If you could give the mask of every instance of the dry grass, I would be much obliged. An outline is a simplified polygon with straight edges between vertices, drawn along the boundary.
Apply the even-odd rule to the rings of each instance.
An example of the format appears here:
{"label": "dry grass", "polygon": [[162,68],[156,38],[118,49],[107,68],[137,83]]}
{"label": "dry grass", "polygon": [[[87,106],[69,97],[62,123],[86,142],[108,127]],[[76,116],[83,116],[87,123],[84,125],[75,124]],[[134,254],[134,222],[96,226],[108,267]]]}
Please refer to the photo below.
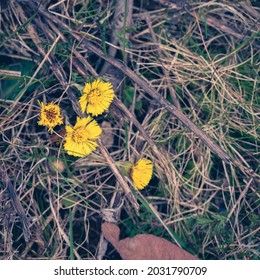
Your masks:
{"label": "dry grass", "polygon": [[[70,157],[63,150],[61,138],[37,125],[39,110],[38,100],[59,102],[69,121],[74,122],[76,115],[80,115],[77,100],[80,94],[74,84],[82,84],[102,72],[103,58],[98,53],[112,46],[110,35],[115,25],[113,1],[58,1],[46,1],[39,7],[33,2],[9,1],[1,6],[0,93],[0,177],[3,183],[0,190],[1,207],[0,220],[0,259],[115,259],[119,257],[111,247],[107,247],[100,231],[102,220],[113,220],[119,224],[125,236],[132,236],[138,233],[150,233],[167,238],[190,251],[202,259],[259,259],[259,117],[260,107],[258,78],[259,64],[259,9],[253,1],[240,2],[228,1],[187,1],[186,5],[163,6],[164,1],[154,1],[148,6],[144,0],[134,2],[131,26],[122,29],[115,47],[119,50],[111,60],[116,62],[110,73],[101,74],[117,86],[117,98],[109,112],[98,119],[104,130],[99,149],[88,157],[81,159]],[[143,156],[150,158],[154,164],[154,175],[148,187],[140,193],[133,190],[131,182],[120,174],[114,162],[121,160],[129,160],[133,162]],[[232,160],[227,160],[206,142],[201,141],[200,134],[194,134],[182,119],[172,113],[171,108],[177,108],[205,133]],[[125,60],[128,67],[123,74],[118,68],[117,60]],[[97,52],[90,51],[88,43],[97,48]],[[12,187],[16,189],[17,197],[11,192]],[[17,207],[16,200],[21,202],[21,209]],[[26,233],[28,222],[31,235]],[[63,134],[62,128],[56,132]],[[121,23],[126,24],[124,16]]]}

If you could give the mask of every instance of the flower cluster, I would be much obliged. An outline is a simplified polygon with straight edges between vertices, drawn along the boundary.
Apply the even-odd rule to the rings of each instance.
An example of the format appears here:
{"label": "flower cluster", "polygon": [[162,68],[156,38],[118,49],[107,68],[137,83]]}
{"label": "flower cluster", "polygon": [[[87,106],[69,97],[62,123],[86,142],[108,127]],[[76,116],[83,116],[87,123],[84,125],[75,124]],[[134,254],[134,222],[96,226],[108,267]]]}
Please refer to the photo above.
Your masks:
{"label": "flower cluster", "polygon": [[[102,132],[102,130],[96,121],[89,116],[85,118],[78,118],[74,127],[70,126],[65,127],[66,131],[64,147],[68,154],[78,157],[85,157],[97,148],[98,145],[95,140],[99,138]],[[102,81],[98,79],[91,83],[86,83],[82,95],[79,100],[79,103],[82,111],[95,116],[99,115],[109,108],[110,105],[114,98],[114,92],[111,83]],[[52,102],[45,105],[43,102],[39,102],[41,107],[39,125],[47,126],[52,133],[55,126],[63,124],[63,118],[61,115],[60,107]]]}
{"label": "flower cluster", "polygon": [[[65,128],[66,132],[64,140],[64,148],[68,154],[77,157],[84,157],[88,155],[98,147],[98,143],[96,141],[100,137],[102,130],[96,121],[89,115],[83,118],[77,117],[76,123],[74,126],[66,125]],[[86,83],[82,95],[79,100],[79,104],[83,113],[91,114],[93,116],[98,116],[108,109],[114,98],[114,92],[111,83],[98,79],[90,83]],[[122,163],[124,174],[130,177],[136,190],[141,190],[147,186],[151,179],[153,170],[153,165],[151,161],[146,159],[141,159],[135,164],[127,162]],[[49,130],[52,133],[55,126],[63,124],[63,118],[60,107],[52,102],[46,105],[42,102],[39,102],[41,108],[40,113],[40,119],[37,124],[46,126]]]}

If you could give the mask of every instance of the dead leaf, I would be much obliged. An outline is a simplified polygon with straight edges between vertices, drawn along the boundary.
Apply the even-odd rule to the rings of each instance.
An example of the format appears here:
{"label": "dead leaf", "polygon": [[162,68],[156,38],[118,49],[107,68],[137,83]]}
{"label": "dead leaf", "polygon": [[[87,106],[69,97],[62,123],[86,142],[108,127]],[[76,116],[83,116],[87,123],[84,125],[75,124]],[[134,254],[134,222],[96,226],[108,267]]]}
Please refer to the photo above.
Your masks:
{"label": "dead leaf", "polygon": [[120,231],[119,227],[114,224],[108,223],[102,223],[102,231],[105,237],[116,249],[122,258],[126,260],[196,260],[197,258],[183,249],[175,245],[169,241],[163,238],[150,234],[139,234],[131,238],[126,238],[122,240],[119,240]]}

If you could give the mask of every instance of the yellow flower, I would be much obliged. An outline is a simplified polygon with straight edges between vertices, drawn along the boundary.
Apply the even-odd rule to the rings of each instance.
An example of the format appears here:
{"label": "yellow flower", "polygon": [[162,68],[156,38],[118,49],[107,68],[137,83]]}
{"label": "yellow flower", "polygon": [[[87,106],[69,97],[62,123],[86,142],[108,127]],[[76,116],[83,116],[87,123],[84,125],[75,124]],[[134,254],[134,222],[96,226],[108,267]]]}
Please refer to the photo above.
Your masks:
{"label": "yellow flower", "polygon": [[153,165],[151,161],[147,159],[140,159],[137,163],[132,166],[130,173],[135,189],[141,190],[145,188],[147,186],[151,179],[153,170]]}
{"label": "yellow flower", "polygon": [[82,112],[86,112],[95,116],[102,114],[104,111],[108,109],[110,105],[114,98],[114,92],[112,86],[112,84],[108,82],[104,82],[99,79],[98,79],[91,83],[86,83],[86,84],[83,90],[83,95],[80,97],[79,102]]}
{"label": "yellow flower", "polygon": [[53,128],[57,125],[59,125],[63,124],[63,118],[60,111],[60,107],[52,102],[46,105],[45,106],[43,102],[38,101],[41,107],[40,114],[40,119],[38,123],[38,125],[40,125],[47,126],[49,129],[49,131],[53,132]]}
{"label": "yellow flower", "polygon": [[96,149],[98,145],[94,140],[98,139],[102,132],[102,130],[95,120],[94,120],[90,116],[83,118],[77,117],[76,123],[74,127],[68,126],[65,127],[66,131],[65,141],[64,148],[68,154],[79,157],[83,157],[89,154]]}

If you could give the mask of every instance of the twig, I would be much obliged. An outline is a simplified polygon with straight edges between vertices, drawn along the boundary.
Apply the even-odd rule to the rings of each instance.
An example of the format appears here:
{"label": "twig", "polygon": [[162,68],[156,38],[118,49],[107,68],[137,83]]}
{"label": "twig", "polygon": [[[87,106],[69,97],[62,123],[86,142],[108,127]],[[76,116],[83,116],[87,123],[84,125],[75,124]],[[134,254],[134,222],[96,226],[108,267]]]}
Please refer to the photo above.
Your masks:
{"label": "twig", "polygon": [[14,76],[19,77],[21,76],[21,71],[17,71],[5,70],[1,70],[0,68],[0,75],[10,76]]}
{"label": "twig", "polygon": [[128,185],[125,181],[119,170],[115,164],[113,160],[109,154],[107,150],[102,143],[101,140],[98,140],[99,148],[103,156],[109,165],[109,166],[113,173],[116,177],[120,185],[123,189],[128,199],[137,211],[139,210],[139,205],[135,197],[132,193]]}

